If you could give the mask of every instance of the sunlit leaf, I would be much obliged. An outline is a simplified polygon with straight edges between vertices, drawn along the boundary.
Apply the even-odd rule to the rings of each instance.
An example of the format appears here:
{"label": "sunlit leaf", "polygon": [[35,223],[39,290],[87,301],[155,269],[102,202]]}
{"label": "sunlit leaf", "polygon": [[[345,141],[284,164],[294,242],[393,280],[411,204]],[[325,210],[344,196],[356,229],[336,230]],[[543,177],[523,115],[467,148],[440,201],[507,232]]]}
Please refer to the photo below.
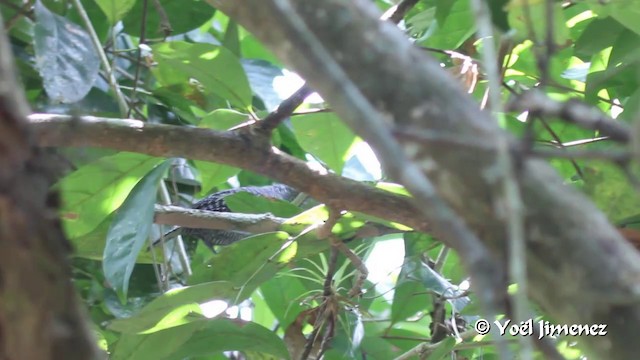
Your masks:
{"label": "sunlit leaf", "polygon": [[252,94],[248,81],[238,58],[223,47],[207,44],[189,43],[176,41],[157,44],[152,46],[154,59],[159,64],[152,70],[159,82],[165,85],[184,83],[197,82],[196,86],[202,86],[205,92],[209,92],[229,101],[237,107],[246,108],[251,104]]}
{"label": "sunlit leaf", "polygon": [[148,334],[123,334],[117,344],[111,359],[167,359],[182,359],[197,356],[211,355],[225,351],[241,350],[245,351],[252,350],[272,355],[278,358],[288,359],[288,353],[281,339],[269,330],[254,323],[239,320],[223,319],[215,319],[211,320],[202,320]]}
{"label": "sunlit leaf", "polygon": [[63,201],[61,215],[67,236],[73,238],[86,234],[96,228],[110,214],[120,206],[136,183],[162,160],[142,154],[121,152],[115,155],[104,157],[82,167],[63,178],[58,185],[62,193]]}
{"label": "sunlit leaf", "polygon": [[305,150],[314,155],[324,162],[333,170],[337,172],[341,172],[343,166],[347,159],[348,151],[354,144],[357,140],[356,137],[347,126],[334,115],[329,113],[320,113],[295,116],[292,121],[299,143]]}
{"label": "sunlit leaf", "polygon": [[176,326],[182,325],[187,322],[202,318],[198,316],[189,316],[192,315],[202,315],[199,304],[215,299],[226,301],[234,301],[238,291],[236,286],[228,282],[221,282],[219,281],[200,284],[172,290],[162,295],[146,306],[138,313],[130,318],[115,320],[109,324],[109,328],[116,331],[128,333],[134,333],[153,332]]}
{"label": "sunlit leaf", "polygon": [[115,24],[123,18],[135,4],[137,0],[95,0],[97,5],[100,7],[109,20],[112,25]]}

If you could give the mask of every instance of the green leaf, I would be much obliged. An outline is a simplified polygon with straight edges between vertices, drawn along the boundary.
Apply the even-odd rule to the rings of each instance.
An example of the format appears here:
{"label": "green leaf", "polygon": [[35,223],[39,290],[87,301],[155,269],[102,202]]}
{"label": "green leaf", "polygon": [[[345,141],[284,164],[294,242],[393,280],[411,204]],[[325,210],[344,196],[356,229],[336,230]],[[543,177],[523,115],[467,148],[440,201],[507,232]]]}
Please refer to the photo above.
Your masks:
{"label": "green leaf", "polygon": [[589,5],[593,11],[602,17],[606,17],[609,16],[613,18],[630,30],[640,35],[640,23],[638,20],[640,17],[640,3],[635,0],[620,0],[603,2],[598,0],[588,0]]}
{"label": "green leaf", "polygon": [[285,249],[281,250],[284,243],[290,238],[286,232],[275,232],[252,236],[225,247],[218,254],[207,261],[193,266],[193,274],[189,279],[190,284],[212,281],[228,281],[242,288],[237,300],[239,301],[249,296],[260,284],[269,279],[291,260],[296,255],[297,244],[293,243]]}
{"label": "green leaf", "polygon": [[427,358],[427,360],[438,360],[443,359],[452,352],[454,347],[456,344],[456,339],[453,337],[448,337],[438,343]]}
{"label": "green leaf", "polygon": [[[199,172],[202,187],[199,195],[203,196],[211,191],[215,187],[225,182],[230,178],[238,174],[240,169],[226,165],[211,162],[195,160],[194,163]],[[203,117],[198,126],[203,128],[207,128],[215,130],[227,130],[247,121],[249,117],[247,114],[228,109],[217,109]]]}
{"label": "green leaf", "polygon": [[256,59],[243,59],[242,63],[250,83],[252,89],[255,95],[259,97],[263,102],[267,111],[272,111],[277,108],[283,99],[280,96],[274,89],[274,80],[276,77],[283,76],[282,69],[267,61]]}
{"label": "green leaf", "polygon": [[[519,38],[524,39],[529,39],[540,44],[545,41],[548,26],[553,26],[553,37],[554,44],[563,47],[569,42],[569,32],[567,28],[561,3],[554,3],[553,15],[553,19],[548,19],[546,13],[546,5],[544,1],[529,1],[521,0],[519,1],[511,1],[508,6],[508,19],[510,27],[516,30]],[[529,30],[533,29],[533,34]]]}
{"label": "green leaf", "polygon": [[[438,20],[427,21],[428,27],[424,36],[418,40],[421,45],[442,49],[456,49],[475,32],[475,19],[469,1],[457,0],[448,10],[448,14],[443,24]],[[427,12],[425,16],[430,15]]]}
{"label": "green leaf", "polygon": [[286,201],[275,199],[271,199],[255,195],[245,192],[239,192],[225,197],[225,201],[232,212],[250,214],[261,214],[270,213],[279,217],[289,218],[300,213],[301,209],[294,205]]}
{"label": "green leaf", "polygon": [[[405,352],[395,346],[388,340],[381,337],[386,329],[378,329],[378,325],[371,323],[365,323],[365,336],[362,341],[360,348],[365,351],[368,357],[370,356],[373,359],[393,359]],[[337,360],[340,357],[336,357]],[[342,358],[344,358],[343,354]]]}
{"label": "green leaf", "polygon": [[149,334],[139,335],[126,334],[121,337],[117,344],[112,357],[113,360],[123,359],[150,360],[160,359],[167,360],[175,359],[179,360],[196,356],[210,355],[227,351],[254,351],[269,354],[278,358],[289,359],[289,354],[282,340],[268,329],[251,322],[227,319],[214,319],[189,323],[184,325]]}
{"label": "green leaf", "polygon": [[50,99],[56,102],[69,103],[76,102],[84,98],[91,89],[97,77],[100,64],[97,54],[89,36],[82,28],[64,18],[49,11],[41,2],[37,1],[34,7],[36,18],[33,39],[36,65],[42,78],[45,90]]}
{"label": "green leaf", "polygon": [[304,309],[301,302],[307,290],[298,278],[281,274],[274,277],[260,286],[260,291],[265,301],[269,306],[272,312],[276,317],[281,327],[286,329]]}
{"label": "green leaf", "polygon": [[163,160],[141,154],[122,152],[115,155],[103,157],[78,169],[61,180],[58,185],[61,191],[63,200],[62,217],[66,233],[69,238],[75,238],[88,233],[96,228],[110,214],[120,206],[136,183],[155,166]]}
{"label": "green leaf", "polygon": [[393,301],[391,305],[391,322],[396,323],[405,320],[410,317],[421,311],[425,311],[430,307],[431,297],[425,291],[424,286],[418,281],[411,280],[406,278],[406,275],[401,274],[402,279],[399,279],[396,285],[394,293]]}
{"label": "green leaf", "polygon": [[[72,244],[74,249],[73,256],[75,257],[102,261],[106,244],[107,235],[111,224],[115,216],[115,212],[105,218],[103,222],[98,225],[94,230],[86,234],[76,238],[69,239]],[[140,264],[155,264],[157,261],[150,252],[141,252],[137,258],[136,262]]]}
{"label": "green leaf", "polygon": [[252,321],[260,325],[268,328],[272,328],[278,321],[272,312],[269,306],[265,301],[260,291],[257,291],[252,294],[251,298],[252,308],[253,308]]}
{"label": "green leaf", "polygon": [[175,84],[156,88],[152,92],[154,98],[162,105],[179,117],[184,121],[194,124],[198,124],[201,116],[208,111],[217,107],[216,103],[221,101],[214,96],[206,96],[202,93],[202,89],[191,84]]}
{"label": "green leaf", "polygon": [[194,44],[178,41],[157,44],[152,46],[154,59],[159,64],[152,70],[158,81],[164,85],[187,83],[198,81],[203,88],[205,92],[211,93],[228,100],[231,104],[244,109],[251,105],[252,93],[246,76],[238,58],[226,49],[222,47],[208,44]]}
{"label": "green leaf", "polygon": [[[198,0],[158,0],[167,17],[172,31],[172,35],[178,35],[197,28],[212,18],[216,10],[204,1]],[[138,0],[133,7],[127,14],[123,20],[124,30],[126,33],[136,37],[140,37],[142,27],[140,22],[143,18],[144,6],[144,1]],[[144,27],[147,38],[157,38],[165,35],[161,32],[162,15],[154,8],[153,1],[149,0],[146,11],[146,23]]]}
{"label": "green leaf", "polygon": [[207,194],[214,188],[221,184],[225,183],[228,179],[238,174],[240,169],[226,165],[204,161],[193,161],[199,173],[201,184],[201,190],[198,195],[203,197]]}
{"label": "green leaf", "polygon": [[112,26],[122,19],[132,8],[136,4],[136,0],[95,0],[97,4],[107,17]]}
{"label": "green leaf", "polygon": [[234,21],[229,21],[226,29],[223,41],[223,46],[233,53],[233,54],[239,58],[242,57],[239,39],[239,33],[238,24]]}
{"label": "green leaf", "polygon": [[591,56],[611,46],[624,30],[623,26],[612,18],[603,18],[605,19],[596,18],[590,22],[576,42],[575,47],[575,53],[587,56]]}
{"label": "green leaf", "polygon": [[583,189],[591,198],[594,202],[612,221],[616,222],[622,220],[638,213],[638,203],[640,203],[640,195],[630,184],[626,176],[617,166],[604,163],[594,163],[583,169],[585,185]]}
{"label": "green leaf", "polygon": [[307,151],[317,157],[328,165],[333,170],[340,173],[347,159],[348,151],[356,142],[356,137],[351,130],[340,121],[334,114],[328,113],[319,113],[296,116],[291,120],[300,145]]}
{"label": "green leaf", "polygon": [[244,58],[249,59],[259,59],[267,61],[273,64],[277,65],[281,64],[279,59],[268,49],[259,41],[251,34],[247,34],[247,35],[243,37],[241,41],[242,51]]}
{"label": "green leaf", "polygon": [[150,333],[185,324],[198,318],[192,314],[202,314],[199,304],[212,300],[220,300],[230,302],[234,300],[238,292],[238,288],[228,282],[218,281],[189,286],[172,290],[159,297],[143,308],[140,312],[129,318],[116,320],[109,324],[109,329],[125,333]]}
{"label": "green leaf", "polygon": [[127,295],[129,280],[139,252],[144,246],[149,234],[153,220],[158,185],[172,161],[164,161],[138,182],[117,212],[107,235],[107,241],[104,253],[103,269],[106,279],[115,289],[123,302]]}

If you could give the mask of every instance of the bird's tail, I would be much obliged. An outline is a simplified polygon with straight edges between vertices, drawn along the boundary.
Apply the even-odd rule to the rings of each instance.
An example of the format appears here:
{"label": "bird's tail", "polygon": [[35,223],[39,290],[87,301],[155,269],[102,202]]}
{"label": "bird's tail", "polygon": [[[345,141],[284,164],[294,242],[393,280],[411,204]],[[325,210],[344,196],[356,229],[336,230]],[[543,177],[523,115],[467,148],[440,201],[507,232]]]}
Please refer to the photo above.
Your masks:
{"label": "bird's tail", "polygon": [[151,247],[153,247],[157,246],[163,241],[167,241],[172,239],[176,237],[182,233],[182,227],[176,226],[172,228],[172,229],[165,233],[157,239],[153,241]]}

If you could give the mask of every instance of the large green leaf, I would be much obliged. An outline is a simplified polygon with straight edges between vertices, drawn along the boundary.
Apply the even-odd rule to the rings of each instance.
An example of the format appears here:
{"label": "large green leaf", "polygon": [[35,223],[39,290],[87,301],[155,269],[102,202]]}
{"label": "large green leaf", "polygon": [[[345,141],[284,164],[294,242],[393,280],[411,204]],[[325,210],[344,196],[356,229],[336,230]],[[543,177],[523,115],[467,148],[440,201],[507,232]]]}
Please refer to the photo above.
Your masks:
{"label": "large green leaf", "polygon": [[300,145],[307,151],[316,156],[325,163],[333,170],[340,173],[347,158],[349,149],[353,146],[357,139],[353,132],[338,119],[334,114],[328,113],[319,113],[296,116],[291,120]]}
{"label": "large green leaf", "polygon": [[110,323],[109,329],[126,333],[150,333],[181,325],[200,318],[193,315],[203,315],[199,304],[211,300],[234,301],[239,289],[229,282],[218,281],[189,286],[172,290],[159,297],[147,305],[137,314],[129,318],[116,320]]}
{"label": "large green leaf", "polygon": [[436,344],[429,356],[425,359],[430,360],[438,360],[443,359],[449,356],[453,350],[453,349],[456,344],[456,339],[453,337],[448,337]]}
{"label": "large green leaf", "polygon": [[240,45],[239,32],[239,28],[238,24],[234,21],[230,20],[227,25],[223,41],[223,46],[226,48],[239,58],[242,57]]}
{"label": "large green leaf", "polygon": [[238,174],[241,169],[233,167],[227,165],[203,161],[193,161],[197,169],[201,183],[201,189],[199,196],[203,197],[210,192],[213,188],[226,182],[230,178]]}
{"label": "large green leaf", "polygon": [[560,3],[554,3],[553,14],[553,19],[547,18],[547,11],[545,2],[541,1],[528,1],[511,1],[508,6],[508,20],[511,27],[516,30],[517,34],[520,39],[528,39],[538,43],[546,42],[547,30],[549,26],[553,26],[553,43],[559,46],[563,46],[567,44],[569,35],[562,7]]}
{"label": "large green leaf", "polygon": [[130,277],[140,251],[144,246],[150,232],[154,214],[154,205],[156,201],[158,184],[171,164],[171,161],[165,161],[150,172],[135,186],[116,214],[108,232],[106,246],[104,252],[103,268],[106,280],[115,288],[122,300],[126,299]]}
{"label": "large green leaf", "polygon": [[[442,7],[437,7],[443,12],[435,12],[428,10],[423,13],[416,16],[419,19],[413,19],[412,21],[423,23],[423,27],[426,29],[424,34],[418,41],[422,45],[440,49],[456,49],[475,32],[475,22],[474,15],[471,9],[469,1],[459,0],[455,0],[452,5],[448,5],[446,10]],[[420,17],[424,18],[421,21]]]}
{"label": "large green leaf", "polygon": [[591,198],[594,202],[611,220],[616,222],[634,215],[638,214],[638,205],[640,202],[640,195],[630,184],[626,175],[616,166],[603,163],[594,163],[589,166],[584,168],[584,190]]}
{"label": "large green leaf", "polygon": [[[75,238],[69,239],[74,248],[73,256],[88,259],[102,261],[104,254],[104,250],[106,245],[107,235],[115,214],[115,212],[105,218],[95,229],[88,233]],[[140,252],[136,263],[149,264],[156,263],[157,259],[156,260],[150,252]]]}
{"label": "large green leaf", "polygon": [[263,102],[267,111],[271,111],[275,110],[283,99],[280,96],[274,89],[274,80],[275,78],[283,75],[282,69],[269,62],[263,60],[249,59],[243,59],[242,64],[245,70],[254,94],[260,98]]}
{"label": "large green leaf", "polygon": [[[159,38],[164,35],[161,28],[162,19],[165,13],[173,35],[181,34],[197,28],[213,17],[215,9],[202,0],[158,0],[164,14],[160,14],[158,10],[154,7],[152,0],[147,1],[146,16],[143,16],[144,10],[144,1],[138,0],[133,7],[127,14],[123,20],[124,31],[133,36],[140,37],[141,29],[146,29],[146,38]],[[146,18],[146,23],[144,27],[140,24],[142,18]]]}
{"label": "large green leaf", "polygon": [[61,180],[58,185],[61,191],[63,200],[62,213],[63,224],[68,238],[75,238],[94,230],[110,214],[120,206],[136,183],[155,166],[163,160],[141,154],[121,152],[115,155],[103,157],[78,169]]}
{"label": "large green leaf", "polygon": [[304,308],[301,304],[301,302],[306,294],[307,290],[298,278],[279,274],[260,286],[260,291],[265,301],[277,319],[281,327],[286,329],[296,318]]}
{"label": "large green leaf", "polygon": [[43,84],[48,96],[55,102],[72,103],[83,99],[91,89],[97,77],[100,64],[98,56],[90,37],[82,28],[64,18],[49,11],[41,2],[37,1],[34,8],[36,16],[36,23],[33,36],[36,65],[43,80]]}
{"label": "large green leaf", "polygon": [[590,23],[584,30],[575,45],[575,52],[580,55],[591,56],[600,51],[612,45],[624,30],[623,26],[612,18],[606,18],[602,19],[598,18],[590,22]]}
{"label": "large green leaf", "polygon": [[593,11],[603,18],[609,16],[615,19],[629,29],[639,35],[640,35],[640,23],[638,20],[640,17],[640,3],[636,0],[619,0],[603,2],[598,0],[588,0],[589,5]]}
{"label": "large green leaf", "polygon": [[132,8],[136,4],[136,0],[95,0],[97,4],[107,17],[112,25],[115,24],[123,18]]}
{"label": "large green leaf", "polygon": [[213,93],[240,108],[246,109],[251,105],[252,93],[247,78],[238,58],[223,47],[207,44],[198,43],[194,44],[176,41],[157,44],[152,46],[154,59],[158,64],[153,70],[157,80],[163,85],[182,84],[197,81],[203,88],[205,92]]}
{"label": "large green leaf", "polygon": [[124,334],[118,342],[111,359],[116,360],[122,359],[151,360],[158,360],[183,359],[198,356],[210,355],[227,351],[254,351],[274,356],[281,359],[288,359],[289,355],[285,346],[281,339],[269,330],[254,323],[240,320],[222,319],[213,319],[194,322],[149,334]]}
{"label": "large green leaf", "polygon": [[245,192],[238,192],[238,193],[225,197],[225,201],[232,212],[251,214],[261,214],[270,213],[276,216],[288,218],[300,213],[301,209],[294,205],[286,201],[274,199],[270,199]]}
{"label": "large green leaf", "polygon": [[297,247],[295,243],[290,245],[287,249],[280,251],[284,243],[290,238],[286,232],[273,232],[249,237],[224,248],[220,253],[204,263],[194,265],[193,274],[189,279],[189,283],[194,284],[211,281],[229,281],[235,285],[243,288],[238,300],[248,297],[255,288],[272,276],[295,256]]}

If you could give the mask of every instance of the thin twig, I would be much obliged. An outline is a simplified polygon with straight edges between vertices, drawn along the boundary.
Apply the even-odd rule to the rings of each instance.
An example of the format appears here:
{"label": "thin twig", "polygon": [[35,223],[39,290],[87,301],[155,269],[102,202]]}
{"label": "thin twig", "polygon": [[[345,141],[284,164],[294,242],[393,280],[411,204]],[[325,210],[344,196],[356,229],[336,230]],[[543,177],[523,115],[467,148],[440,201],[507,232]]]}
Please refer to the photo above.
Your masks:
{"label": "thin twig", "polygon": [[556,49],[554,34],[554,0],[546,0],[545,3],[546,32],[545,41],[545,51],[543,59],[540,62],[544,64],[544,68],[540,65],[541,75],[541,81],[540,86],[544,88],[547,84],[550,78],[549,73],[549,63]]}
{"label": "thin twig", "polygon": [[159,16],[160,22],[159,26],[165,37],[170,36],[173,30],[166,12],[159,0],[152,0],[152,3]]}
{"label": "thin twig", "polygon": [[300,360],[306,360],[309,356],[313,348],[314,343],[315,345],[315,340],[318,336],[320,332],[321,328],[321,326],[315,326],[312,332],[309,336],[305,345],[304,351],[303,352],[300,357]]}
{"label": "thin twig", "polygon": [[[176,238],[175,243],[177,246],[178,255],[184,272],[187,276],[191,276],[192,272],[184,243],[180,234]],[[171,204],[171,200],[168,189],[164,181],[161,181],[160,186],[160,194],[162,202],[166,204]]]}
{"label": "thin twig", "polygon": [[579,159],[600,160],[605,160],[617,164],[627,164],[631,159],[631,153],[624,151],[616,151],[580,150],[569,151],[563,148],[553,149],[536,148],[530,150],[529,155],[534,157],[545,158]]}
{"label": "thin twig", "polygon": [[409,11],[417,4],[418,0],[403,0],[395,5],[391,7],[381,16],[381,20],[388,20],[396,24],[403,20],[408,11]]}
{"label": "thin twig", "polygon": [[[533,115],[532,119],[539,118],[540,122],[545,129],[553,138],[556,142],[558,142],[560,148],[566,150],[566,149],[562,144],[561,138],[560,138],[550,126],[546,120],[540,117],[534,116]],[[581,177],[579,178],[584,178],[584,175],[581,169],[577,163],[574,158],[568,158],[572,165],[576,171],[576,173]]]}
{"label": "thin twig", "polygon": [[295,111],[313,91],[310,87],[305,84],[287,99],[280,104],[277,109],[273,111],[260,121],[256,123],[256,129],[260,131],[270,133],[281,123]]}
{"label": "thin twig", "polygon": [[[331,250],[323,287],[323,300],[318,310],[318,314],[315,322],[313,331],[307,339],[302,355],[300,356],[300,360],[304,360],[308,358],[324,325],[323,319],[327,318],[328,305],[334,296],[333,284],[335,272],[336,273],[339,250],[332,246]],[[332,331],[326,327],[317,358],[319,358],[324,349],[329,343]],[[325,231],[323,227],[329,227],[329,232],[335,223],[336,222],[332,220],[330,215],[330,219],[323,226],[318,229],[319,234]],[[333,315],[329,314],[330,318]],[[332,323],[331,318],[329,322]]]}
{"label": "thin twig", "polygon": [[362,291],[362,287],[369,273],[363,261],[356,254],[331,232],[333,228],[341,216],[340,211],[334,209],[330,209],[329,216],[324,225],[318,229],[317,234],[319,239],[328,239],[331,243],[332,248],[336,248],[346,256],[351,262],[359,273],[358,277],[348,294],[350,298],[360,295]]}
{"label": "thin twig", "polygon": [[[307,84],[303,84],[297,91],[279,105],[277,109],[272,112],[263,119],[255,124],[256,129],[262,132],[270,133],[281,123],[288,117],[292,115],[293,111],[303,103],[306,98],[314,91],[309,88]],[[414,7],[418,0],[404,0],[391,8],[381,16],[381,20],[387,20],[387,19],[395,24],[398,24],[409,10]]]}
{"label": "thin twig", "polygon": [[3,5],[13,8],[16,12],[12,17],[8,19],[5,25],[5,31],[9,32],[18,21],[24,16],[28,18],[33,21],[34,17],[32,11],[28,10],[33,6],[33,0],[30,0],[21,7],[16,6],[16,5],[9,2],[3,2]]}
{"label": "thin twig", "polygon": [[140,77],[140,73],[142,53],[142,45],[145,44],[146,38],[146,27],[148,8],[148,0],[143,0],[142,7],[142,13],[140,27],[140,36],[138,44],[137,53],[137,58],[135,62],[136,66],[133,84],[133,90],[131,96],[131,103],[132,105],[127,113],[126,117],[129,118],[132,110],[135,106],[135,102],[137,95],[137,91],[138,82]]}
{"label": "thin twig", "polygon": [[613,140],[623,143],[629,142],[631,137],[631,132],[628,126],[621,122],[615,120],[593,107],[574,99],[564,102],[554,100],[539,91],[532,90],[526,92],[519,97],[512,100],[506,108],[510,111],[529,111],[541,116],[556,117],[568,122],[584,128],[597,131]]}
{"label": "thin twig", "polygon": [[362,289],[363,285],[367,278],[369,273],[367,268],[362,259],[334,235],[330,235],[332,246],[338,248],[351,262],[358,272],[358,276],[351,289],[347,295],[351,298],[358,296],[362,294]]}
{"label": "thin twig", "polygon": [[80,0],[73,0],[75,6],[89,34],[95,48],[99,56],[102,65],[107,75],[108,82],[115,96],[122,116],[127,116],[129,107],[119,87],[113,71],[103,48],[95,30]]}
{"label": "thin twig", "polygon": [[437,257],[434,265],[433,268],[436,272],[440,272],[445,263],[449,253],[450,249],[449,247],[443,244],[443,246],[439,253]]}

